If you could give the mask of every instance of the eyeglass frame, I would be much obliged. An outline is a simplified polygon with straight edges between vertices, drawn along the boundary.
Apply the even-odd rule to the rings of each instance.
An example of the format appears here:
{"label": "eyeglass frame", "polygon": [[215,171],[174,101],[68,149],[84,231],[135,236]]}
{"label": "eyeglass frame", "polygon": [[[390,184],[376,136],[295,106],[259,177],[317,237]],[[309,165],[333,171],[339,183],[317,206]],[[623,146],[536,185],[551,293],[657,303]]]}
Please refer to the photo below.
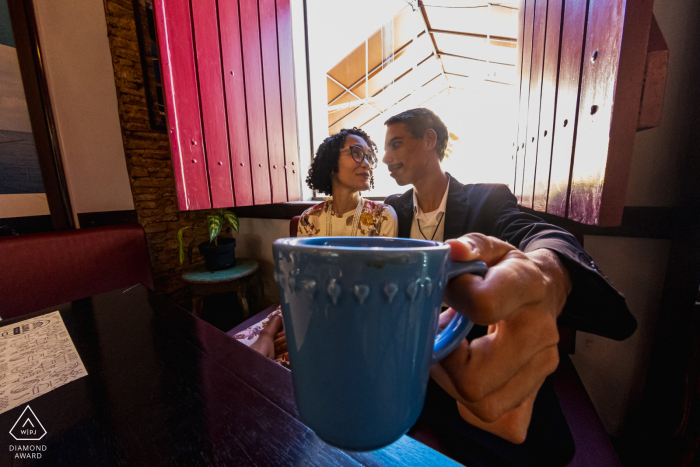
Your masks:
{"label": "eyeglass frame", "polygon": [[[374,161],[371,156],[374,156],[374,152],[370,150],[367,154],[360,145],[356,145],[349,146],[351,156],[356,163],[361,164],[366,159],[371,169],[377,168],[376,155]],[[362,159],[358,161],[355,156],[353,152],[354,147],[362,154]]]}

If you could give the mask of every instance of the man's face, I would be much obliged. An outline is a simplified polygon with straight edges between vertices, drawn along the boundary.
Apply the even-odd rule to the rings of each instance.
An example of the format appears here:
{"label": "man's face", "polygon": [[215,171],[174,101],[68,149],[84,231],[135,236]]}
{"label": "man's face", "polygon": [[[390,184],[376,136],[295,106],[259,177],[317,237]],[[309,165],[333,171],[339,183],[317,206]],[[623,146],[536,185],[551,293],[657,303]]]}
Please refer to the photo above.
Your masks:
{"label": "man's face", "polygon": [[383,163],[387,164],[390,174],[396,181],[401,186],[412,184],[423,175],[431,155],[426,146],[424,139],[415,139],[412,135],[405,127],[404,123],[397,123],[388,126],[384,146],[385,154],[382,160]]}

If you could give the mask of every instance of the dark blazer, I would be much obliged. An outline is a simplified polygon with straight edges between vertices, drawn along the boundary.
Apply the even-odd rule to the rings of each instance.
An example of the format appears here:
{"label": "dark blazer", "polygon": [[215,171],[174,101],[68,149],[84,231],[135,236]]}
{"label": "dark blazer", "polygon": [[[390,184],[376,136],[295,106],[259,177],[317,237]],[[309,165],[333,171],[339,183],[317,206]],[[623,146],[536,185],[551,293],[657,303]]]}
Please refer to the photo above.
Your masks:
{"label": "dark blazer", "polygon": [[[592,259],[583,249],[573,235],[561,228],[546,223],[537,217],[519,210],[516,199],[507,186],[500,184],[483,184],[463,185],[451,176],[445,214],[444,240],[456,238],[468,233],[477,232],[506,241],[524,252],[545,248],[555,252],[569,271],[573,287],[558,323],[583,331],[619,340],[627,338],[636,330],[637,322],[629,311],[624,298],[601,272]],[[384,202],[396,210],[399,224],[399,237],[409,238],[413,215],[413,188],[402,195],[391,195]]]}

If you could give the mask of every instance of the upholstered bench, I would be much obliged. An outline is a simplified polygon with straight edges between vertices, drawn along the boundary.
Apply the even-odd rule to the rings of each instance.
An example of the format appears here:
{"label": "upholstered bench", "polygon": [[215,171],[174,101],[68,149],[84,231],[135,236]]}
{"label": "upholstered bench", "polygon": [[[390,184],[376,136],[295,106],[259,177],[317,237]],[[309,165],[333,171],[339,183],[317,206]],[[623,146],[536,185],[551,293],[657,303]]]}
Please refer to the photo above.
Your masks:
{"label": "upholstered bench", "polygon": [[71,301],[138,283],[154,288],[144,230],[140,225],[118,225],[4,237],[0,237],[0,317],[7,319],[54,305]]}

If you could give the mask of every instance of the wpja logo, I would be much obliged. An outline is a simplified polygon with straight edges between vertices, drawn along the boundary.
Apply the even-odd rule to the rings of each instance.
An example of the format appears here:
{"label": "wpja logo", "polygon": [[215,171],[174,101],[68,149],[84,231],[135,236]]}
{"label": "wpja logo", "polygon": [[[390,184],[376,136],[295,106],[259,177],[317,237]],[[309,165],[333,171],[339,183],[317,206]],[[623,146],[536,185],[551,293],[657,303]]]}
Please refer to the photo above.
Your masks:
{"label": "wpja logo", "polygon": [[[9,432],[17,441],[39,441],[46,435],[46,431],[41,423],[30,407],[27,406]],[[46,450],[46,445],[9,445],[9,451],[15,451],[15,458],[28,458],[37,459],[42,457],[42,452]]]}

